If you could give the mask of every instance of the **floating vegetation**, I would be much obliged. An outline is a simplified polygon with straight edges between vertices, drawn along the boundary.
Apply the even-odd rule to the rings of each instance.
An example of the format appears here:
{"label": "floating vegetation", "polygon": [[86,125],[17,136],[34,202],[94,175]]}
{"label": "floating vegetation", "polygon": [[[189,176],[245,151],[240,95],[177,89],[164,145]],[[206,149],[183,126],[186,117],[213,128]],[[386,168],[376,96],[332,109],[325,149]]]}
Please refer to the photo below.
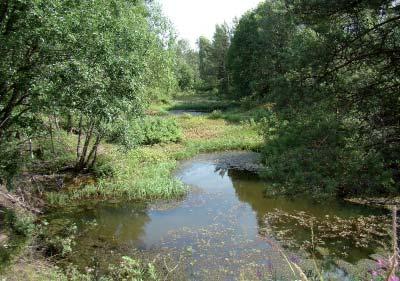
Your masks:
{"label": "floating vegetation", "polygon": [[293,248],[301,248],[320,256],[332,256],[340,258],[345,258],[349,256],[350,248],[366,249],[377,248],[387,248],[390,244],[390,230],[391,220],[389,216],[381,215],[374,215],[345,218],[332,215],[327,215],[323,217],[319,217],[313,216],[304,212],[290,213],[277,209],[275,211],[268,213],[265,217],[266,226],[261,229],[262,235],[270,236],[274,237],[288,247]]}
{"label": "floating vegetation", "polygon": [[390,223],[384,211],[334,200],[321,204],[307,198],[265,197],[265,184],[245,162],[253,163],[255,168],[259,158],[256,153],[231,152],[210,155],[201,155],[192,160],[184,162],[175,174],[184,184],[191,187],[188,193],[181,201],[167,200],[151,204],[127,203],[104,203],[65,210],[60,209],[48,216],[49,224],[56,225],[58,218],[69,218],[77,227],[76,243],[73,247],[68,261],[83,270],[88,267],[103,274],[109,264],[118,264],[121,257],[126,256],[148,263],[154,264],[158,272],[169,280],[293,280],[300,273],[290,264],[297,264],[311,279],[315,274],[316,263],[328,280],[346,280],[348,271],[334,263],[325,262],[325,258],[330,259],[345,257],[349,268],[377,252],[377,247],[382,247],[388,236],[386,228]]}

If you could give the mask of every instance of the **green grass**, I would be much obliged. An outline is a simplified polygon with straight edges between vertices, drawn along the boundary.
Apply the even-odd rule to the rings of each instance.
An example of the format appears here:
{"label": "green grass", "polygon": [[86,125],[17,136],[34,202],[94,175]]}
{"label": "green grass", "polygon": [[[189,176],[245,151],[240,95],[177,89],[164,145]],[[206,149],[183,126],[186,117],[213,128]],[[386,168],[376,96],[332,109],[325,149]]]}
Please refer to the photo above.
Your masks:
{"label": "green grass", "polygon": [[73,201],[85,199],[93,199],[106,200],[111,199],[122,200],[149,200],[178,198],[185,195],[187,190],[185,186],[172,175],[181,160],[189,158],[201,153],[235,150],[259,150],[262,144],[262,138],[257,131],[256,127],[248,124],[233,124],[221,119],[211,119],[207,117],[200,117],[182,116],[180,117],[164,117],[166,118],[174,118],[183,131],[182,141],[178,143],[173,143],[150,146],[144,146],[124,152],[114,145],[104,144],[102,148],[106,165],[113,167],[114,174],[112,178],[99,180],[97,184],[91,185],[61,193],[48,193],[47,198],[49,203],[53,205],[63,205]]}

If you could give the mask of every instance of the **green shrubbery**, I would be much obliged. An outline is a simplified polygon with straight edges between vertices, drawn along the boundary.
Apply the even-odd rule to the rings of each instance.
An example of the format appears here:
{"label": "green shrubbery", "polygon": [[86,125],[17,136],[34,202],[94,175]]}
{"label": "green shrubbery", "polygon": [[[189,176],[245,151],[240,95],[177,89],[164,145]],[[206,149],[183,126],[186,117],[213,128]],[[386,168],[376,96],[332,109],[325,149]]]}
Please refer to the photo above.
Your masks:
{"label": "green shrubbery", "polygon": [[294,195],[300,192],[305,193],[312,193],[318,196],[331,194],[341,196],[356,196],[364,194],[375,195],[384,195],[394,191],[390,173],[385,170],[382,156],[376,151],[364,150],[356,144],[360,141],[353,139],[352,125],[345,126],[337,120],[336,115],[330,115],[322,110],[316,110],[312,113],[306,113],[295,120],[288,121],[278,120],[276,115],[272,114],[270,119],[265,119],[264,133],[266,140],[266,145],[263,150],[265,169],[262,175],[271,181],[270,193],[283,193],[289,195]]}
{"label": "green shrubbery", "polygon": [[35,227],[34,224],[34,218],[31,214],[27,213],[21,213],[23,212],[17,213],[10,209],[5,209],[3,212],[5,213],[3,222],[1,222],[0,226],[4,226],[4,227],[9,229],[14,235],[24,236],[25,237],[29,237],[33,232]]}
{"label": "green shrubbery", "polygon": [[125,148],[130,149],[140,145],[151,145],[163,143],[176,142],[180,141],[183,133],[174,119],[155,117],[146,117],[127,121],[119,121],[114,127],[110,129],[109,137],[109,141],[123,145]]}
{"label": "green shrubbery", "polygon": [[[227,63],[232,90],[231,97],[241,102],[241,106],[264,105],[275,113],[275,123],[266,116],[265,132],[266,138],[264,153],[266,168],[264,175],[279,187],[272,190],[291,194],[310,192],[316,195],[328,194],[343,195],[372,195],[385,196],[390,193],[399,194],[400,172],[400,129],[399,68],[393,64],[394,54],[398,55],[398,47],[392,42],[399,42],[399,5],[390,0],[386,3],[367,0],[348,5],[344,2],[315,0],[316,1],[264,1],[255,9],[245,14],[236,25],[227,57]],[[216,111],[211,117],[227,119],[233,117]]]}

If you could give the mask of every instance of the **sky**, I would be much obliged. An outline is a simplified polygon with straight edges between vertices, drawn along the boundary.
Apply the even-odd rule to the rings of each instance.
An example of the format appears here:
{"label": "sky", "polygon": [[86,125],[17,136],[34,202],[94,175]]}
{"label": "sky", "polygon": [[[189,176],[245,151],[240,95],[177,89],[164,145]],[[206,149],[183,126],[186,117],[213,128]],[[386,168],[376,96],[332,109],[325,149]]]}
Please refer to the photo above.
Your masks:
{"label": "sky", "polygon": [[205,36],[211,39],[215,29],[215,24],[220,24],[224,22],[231,23],[234,17],[239,17],[245,13],[248,10],[256,7],[262,0],[160,0],[164,13],[172,22],[180,37],[188,40],[194,48],[198,37]]}

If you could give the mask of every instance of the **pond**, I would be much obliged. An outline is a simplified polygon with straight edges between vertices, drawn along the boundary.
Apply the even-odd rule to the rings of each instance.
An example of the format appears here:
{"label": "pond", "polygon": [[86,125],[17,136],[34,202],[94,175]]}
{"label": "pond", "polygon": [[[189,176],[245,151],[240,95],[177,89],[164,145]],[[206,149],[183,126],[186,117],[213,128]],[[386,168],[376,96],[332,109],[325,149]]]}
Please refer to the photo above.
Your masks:
{"label": "pond", "polygon": [[[235,157],[220,154],[199,157],[183,163],[176,176],[186,184],[192,187],[184,201],[154,205],[106,203],[69,210],[55,212],[46,217],[54,226],[68,218],[78,227],[77,243],[70,261],[84,268],[88,266],[96,266],[101,267],[109,262],[117,261],[120,256],[134,256],[151,261],[157,260],[168,269],[178,265],[181,276],[171,280],[237,280],[241,277],[245,280],[263,280],[271,275],[278,276],[284,280],[290,279],[290,272],[282,255],[283,251],[292,260],[307,259],[307,241],[311,241],[311,228],[308,221],[297,221],[297,216],[311,218],[314,223],[330,221],[344,225],[348,222],[354,223],[353,219],[368,218],[371,223],[383,222],[387,216],[384,211],[373,209],[332,200],[318,203],[310,199],[267,198],[264,193],[266,185],[255,173],[240,170],[240,159],[247,160],[245,155],[239,154]],[[375,243],[377,238],[372,236],[362,245],[355,243],[358,235],[352,233],[345,235],[339,226],[340,236],[327,235],[326,231],[315,232],[317,244],[323,246],[319,252],[328,252],[331,259],[339,258],[354,263],[373,254],[379,245]],[[225,161],[236,163],[231,165]]]}

